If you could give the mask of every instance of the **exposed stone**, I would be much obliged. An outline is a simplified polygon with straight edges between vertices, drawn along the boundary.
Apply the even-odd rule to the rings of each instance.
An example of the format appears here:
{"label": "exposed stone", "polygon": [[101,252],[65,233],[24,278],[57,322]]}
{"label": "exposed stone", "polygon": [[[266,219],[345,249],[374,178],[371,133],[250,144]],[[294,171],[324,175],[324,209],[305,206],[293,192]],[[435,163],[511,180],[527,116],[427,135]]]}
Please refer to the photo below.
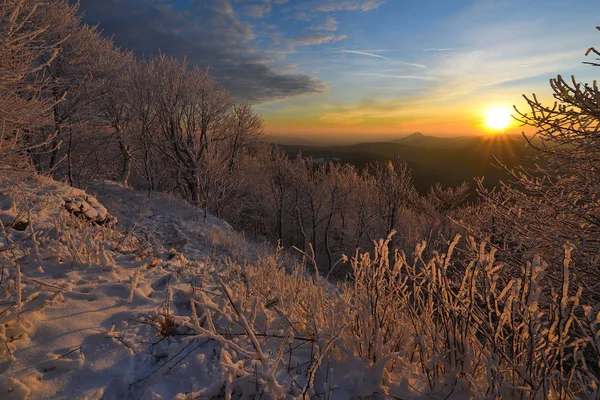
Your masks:
{"label": "exposed stone", "polygon": [[95,198],[92,196],[86,196],[85,198],[79,197],[69,198],[63,197],[64,206],[67,211],[76,216],[100,225],[109,224],[113,225],[117,223],[117,219],[109,214],[108,210]]}

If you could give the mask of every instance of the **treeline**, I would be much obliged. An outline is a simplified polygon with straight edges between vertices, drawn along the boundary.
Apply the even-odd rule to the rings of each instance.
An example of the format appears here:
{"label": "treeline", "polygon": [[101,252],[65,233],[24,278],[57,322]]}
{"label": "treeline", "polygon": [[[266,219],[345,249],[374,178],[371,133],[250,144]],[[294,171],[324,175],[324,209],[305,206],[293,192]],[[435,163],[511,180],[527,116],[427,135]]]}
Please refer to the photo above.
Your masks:
{"label": "treeline", "polygon": [[[27,167],[83,187],[93,178],[110,178],[138,188],[172,193],[250,232],[278,241],[285,247],[295,246],[316,262],[323,273],[329,273],[342,254],[357,254],[351,263],[350,280],[341,284],[339,294],[344,296],[340,318],[349,318],[341,337],[360,338],[356,352],[367,352],[374,365],[382,357],[370,350],[389,342],[394,352],[405,348],[397,340],[411,337],[410,361],[433,389],[448,382],[465,382],[474,387],[488,386],[478,394],[498,393],[521,397],[577,398],[587,391],[597,395],[600,346],[600,168],[600,88],[559,77],[550,81],[556,103],[546,106],[534,96],[526,97],[530,111],[516,115],[523,124],[534,127],[540,163],[531,168],[508,170],[510,181],[490,190],[479,185],[480,202],[466,205],[467,186],[445,189],[436,184],[425,196],[417,194],[408,167],[399,159],[373,165],[360,173],[352,166],[328,162],[320,164],[300,155],[291,160],[281,149],[262,142],[262,121],[249,104],[235,100],[206,71],[164,55],[144,60],[116,47],[94,27],[83,24],[76,7],[66,1],[6,0],[0,6],[0,171]],[[392,243],[380,241],[372,257],[355,249],[371,250],[372,241],[397,231]],[[281,284],[283,300],[293,285]],[[314,324],[314,312],[303,305],[292,309],[308,311]],[[450,241],[458,230],[467,240]],[[310,293],[307,302],[321,303]],[[269,269],[264,277],[277,276]],[[600,55],[593,47],[587,54]]]}
{"label": "treeline", "polygon": [[[371,248],[372,241],[398,230],[392,245],[411,254],[416,243],[426,239],[432,252],[443,250],[456,231],[490,243],[500,252],[497,256],[512,260],[541,255],[552,264],[561,258],[564,244],[575,247],[571,254],[578,265],[578,278],[587,293],[594,293],[600,281],[598,248],[600,183],[597,166],[599,119],[597,86],[565,81],[561,76],[551,82],[559,107],[546,107],[534,97],[527,98],[532,112],[518,115],[523,124],[535,127],[540,161],[536,167],[510,171],[511,182],[489,190],[481,186],[479,204],[465,205],[467,185],[446,189],[436,184],[425,197],[416,193],[408,167],[399,159],[374,164],[361,173],[351,166],[329,162],[317,163],[300,155],[290,160],[281,149],[264,143],[262,136],[262,121],[249,104],[235,99],[210,76],[209,72],[162,54],[149,59],[137,59],[131,52],[118,48],[95,27],[84,24],[76,6],[64,0],[5,0],[0,7],[0,118],[0,154],[3,166],[29,166],[83,188],[93,178],[111,178],[139,188],[172,193],[245,230],[280,242],[285,247],[297,246],[328,272],[342,255]],[[551,271],[560,280],[561,268]]]}
{"label": "treeline", "polygon": [[197,205],[204,205],[218,175],[214,167],[215,163],[226,165],[232,171],[240,154],[256,139],[261,131],[261,120],[246,103],[235,101],[207,72],[164,55],[145,60],[135,58],[131,53],[117,48],[95,28],[82,23],[77,7],[65,1],[40,2],[11,0],[2,5],[2,70],[7,72],[1,81],[3,100],[10,106],[5,109],[5,136],[2,142],[5,155],[26,151],[30,161],[40,171],[66,177],[71,185],[81,185],[93,176],[109,176],[117,178],[126,184],[141,177],[150,190],[173,190]]}
{"label": "treeline", "polygon": [[416,192],[407,166],[399,159],[375,165],[360,175],[354,167],[330,162],[319,164],[301,156],[291,161],[280,148],[263,143],[262,121],[248,103],[237,101],[205,71],[187,63],[161,54],[149,59],[137,59],[132,53],[118,48],[95,27],[84,24],[76,6],[64,1],[45,2],[10,0],[2,5],[2,96],[4,128],[1,144],[3,157],[31,164],[41,173],[48,173],[81,188],[92,178],[110,178],[138,188],[172,193],[255,234],[269,237],[285,246],[295,246],[314,255],[322,266],[331,268],[343,253],[370,246],[373,239],[386,236],[392,230],[401,230],[398,241],[409,247],[422,238],[437,239],[444,228],[442,213],[456,208],[467,196],[466,184],[456,190],[434,187],[428,196],[420,197]]}
{"label": "treeline", "polygon": [[318,261],[320,266],[329,270],[339,259],[342,254],[353,254],[356,249],[370,249],[374,240],[384,237],[393,230],[399,231],[394,243],[398,247],[410,252],[415,243],[423,239],[434,242],[451,235],[452,227],[447,215],[461,212],[461,207],[468,195],[468,185],[446,189],[436,184],[426,196],[420,196],[414,187],[410,171],[405,163],[397,158],[385,163],[375,163],[368,169],[359,174],[354,166],[333,162],[317,163],[300,155],[291,161],[281,149],[273,146],[257,155],[258,180],[250,188],[250,195],[246,196],[258,208],[239,215],[241,226],[254,226],[257,232],[264,233],[277,240],[285,247],[296,246]]}

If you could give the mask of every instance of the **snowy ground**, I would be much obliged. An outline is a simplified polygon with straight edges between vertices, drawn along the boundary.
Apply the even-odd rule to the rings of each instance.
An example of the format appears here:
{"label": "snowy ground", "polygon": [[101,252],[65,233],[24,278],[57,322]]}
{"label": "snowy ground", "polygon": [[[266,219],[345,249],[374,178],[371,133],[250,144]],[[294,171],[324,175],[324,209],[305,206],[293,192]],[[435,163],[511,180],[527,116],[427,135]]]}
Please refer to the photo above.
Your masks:
{"label": "snowy ground", "polygon": [[[537,379],[537,371],[564,352],[579,349],[582,343],[588,343],[589,361],[580,358],[579,368],[564,373],[579,380],[571,382],[571,398],[598,398],[598,375],[586,363],[595,361],[592,350],[600,348],[600,312],[584,304],[578,324],[593,334],[574,338],[569,345],[551,346],[534,358],[528,356],[527,343],[549,343],[547,337],[559,338],[561,310],[576,307],[580,299],[568,296],[568,280],[563,281],[563,297],[554,294],[550,302],[539,301],[548,281],[542,281],[546,265],[537,261],[527,263],[524,280],[516,278],[501,286],[503,264],[494,260],[494,251],[470,238],[472,252],[463,276],[457,281],[447,272],[458,235],[444,254],[436,254],[426,263],[422,257],[425,241],[418,245],[411,260],[398,253],[391,265],[387,240],[377,241],[371,254],[358,254],[350,260],[353,279],[332,283],[312,272],[314,268],[266,245],[251,243],[225,223],[184,202],[162,194],[147,195],[111,182],[96,182],[83,192],[43,177],[9,174],[0,169],[0,399],[237,399],[367,400],[376,399],[565,398],[553,388],[564,388],[555,363],[549,369],[555,386],[533,397],[525,385]],[[568,276],[569,255],[565,249],[564,276]],[[502,311],[504,325],[493,322]],[[519,345],[516,354],[504,352]]]}
{"label": "snowy ground", "polygon": [[[120,219],[120,231],[90,225],[69,215],[63,206],[65,199],[85,197],[84,193],[44,178],[3,180],[0,191],[3,195],[2,212],[4,224],[12,218],[31,219],[35,223],[22,232],[8,228],[2,239],[3,271],[0,336],[2,342],[0,398],[111,398],[134,397],[160,398],[160,389],[155,395],[148,378],[139,388],[130,384],[188,345],[189,351],[197,340],[182,342],[174,335],[161,337],[159,331],[166,315],[176,314],[169,307],[189,307],[189,299],[183,299],[196,278],[200,282],[200,271],[207,273],[201,260],[207,258],[217,237],[232,230],[227,224],[210,217],[202,224],[203,213],[184,203],[161,195],[148,196],[107,182],[92,188]],[[190,381],[172,373],[173,379],[161,377],[159,386],[168,386],[163,392],[168,398],[179,392],[188,392],[203,387],[201,374]],[[21,268],[20,287],[20,308],[14,292],[19,285],[16,270],[17,265]],[[177,334],[188,332],[183,323],[174,328]],[[197,357],[189,356],[189,363],[202,363]],[[178,252],[188,250],[190,261]],[[212,343],[203,349],[210,354]]]}
{"label": "snowy ground", "polygon": [[[83,192],[43,177],[8,176],[0,180],[0,216],[7,229],[1,228],[0,250],[2,273],[0,280],[0,399],[63,399],[312,398],[331,399],[368,398],[381,387],[381,371],[374,373],[359,359],[345,355],[343,368],[339,359],[328,357],[341,336],[339,301],[298,267],[293,272],[282,267],[278,253],[264,254],[246,242],[225,223],[210,216],[204,221],[203,211],[165,195],[136,192],[112,182],[98,182]],[[98,226],[69,214],[64,201],[83,200],[91,193],[120,221],[116,227]]]}

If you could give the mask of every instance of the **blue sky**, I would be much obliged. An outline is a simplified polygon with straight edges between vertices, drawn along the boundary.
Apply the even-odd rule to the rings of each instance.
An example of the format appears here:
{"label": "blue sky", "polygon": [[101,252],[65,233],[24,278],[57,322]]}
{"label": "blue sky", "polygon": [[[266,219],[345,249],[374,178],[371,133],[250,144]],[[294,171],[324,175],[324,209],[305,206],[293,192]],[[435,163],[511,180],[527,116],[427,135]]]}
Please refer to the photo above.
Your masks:
{"label": "blue sky", "polygon": [[558,74],[575,75],[584,82],[594,79],[596,68],[582,65],[586,49],[600,42],[600,33],[595,28],[600,22],[600,2],[588,0],[575,1],[459,0],[453,1],[347,0],[82,0],[81,7],[90,22],[99,22],[106,33],[114,35],[116,43],[146,56],[160,50],[180,57],[187,54],[190,60],[204,67],[210,66],[212,72],[234,95],[252,102],[264,118],[266,133],[311,136],[325,135],[379,137],[399,135],[418,130],[430,134],[473,134],[482,132],[482,116],[489,107],[521,105],[520,94],[536,92],[543,98],[550,98],[548,79]]}

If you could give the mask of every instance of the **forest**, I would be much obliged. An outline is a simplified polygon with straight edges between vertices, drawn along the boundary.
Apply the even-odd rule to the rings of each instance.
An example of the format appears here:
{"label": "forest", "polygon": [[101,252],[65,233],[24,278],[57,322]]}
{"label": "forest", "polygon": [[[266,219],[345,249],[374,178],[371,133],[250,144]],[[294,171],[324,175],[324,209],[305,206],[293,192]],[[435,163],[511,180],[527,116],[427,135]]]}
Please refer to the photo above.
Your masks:
{"label": "forest", "polygon": [[[506,177],[492,188],[482,178],[453,187],[434,184],[426,192],[417,190],[409,165],[399,155],[358,168],[338,161],[317,162],[301,153],[291,156],[264,136],[262,119],[249,103],[237,100],[204,69],[165,54],[142,58],[116,46],[95,27],[84,24],[77,6],[63,0],[5,0],[0,7],[0,181],[11,182],[20,172],[51,179],[84,191],[97,186],[99,181],[114,181],[143,193],[150,200],[160,195],[186,202],[203,215],[196,223],[203,227],[214,217],[228,222],[245,240],[270,246],[269,261],[246,261],[209,280],[231,305],[208,299],[207,293],[191,294],[188,324],[195,335],[213,340],[230,353],[219,360],[230,369],[208,396],[195,388],[190,398],[337,398],[329,390],[329,370],[350,360],[362,360],[374,380],[363,384],[368,393],[395,398],[397,393],[448,398],[461,393],[470,398],[597,398],[600,384],[600,175],[597,164],[600,147],[600,90],[597,85],[559,76],[549,81],[554,103],[545,104],[534,95],[525,96],[529,110],[516,109],[514,118],[536,131],[524,140],[531,157],[520,166],[496,166]],[[38,252],[32,217],[23,211],[1,218],[2,301],[21,303],[20,257]],[[309,365],[293,371],[282,354],[295,337],[313,344]],[[272,307],[289,327],[258,334],[257,309],[268,315]],[[0,305],[1,337],[10,353],[8,330],[16,316]],[[128,235],[115,226],[88,223],[86,228]],[[599,50],[588,49],[590,68],[598,68]],[[219,330],[217,316],[235,328]],[[28,236],[15,241],[12,235],[31,230]],[[237,364],[231,359],[259,361]],[[254,397],[241,397],[252,389]],[[256,374],[255,385],[247,383]],[[128,392],[134,398],[143,392]]]}

